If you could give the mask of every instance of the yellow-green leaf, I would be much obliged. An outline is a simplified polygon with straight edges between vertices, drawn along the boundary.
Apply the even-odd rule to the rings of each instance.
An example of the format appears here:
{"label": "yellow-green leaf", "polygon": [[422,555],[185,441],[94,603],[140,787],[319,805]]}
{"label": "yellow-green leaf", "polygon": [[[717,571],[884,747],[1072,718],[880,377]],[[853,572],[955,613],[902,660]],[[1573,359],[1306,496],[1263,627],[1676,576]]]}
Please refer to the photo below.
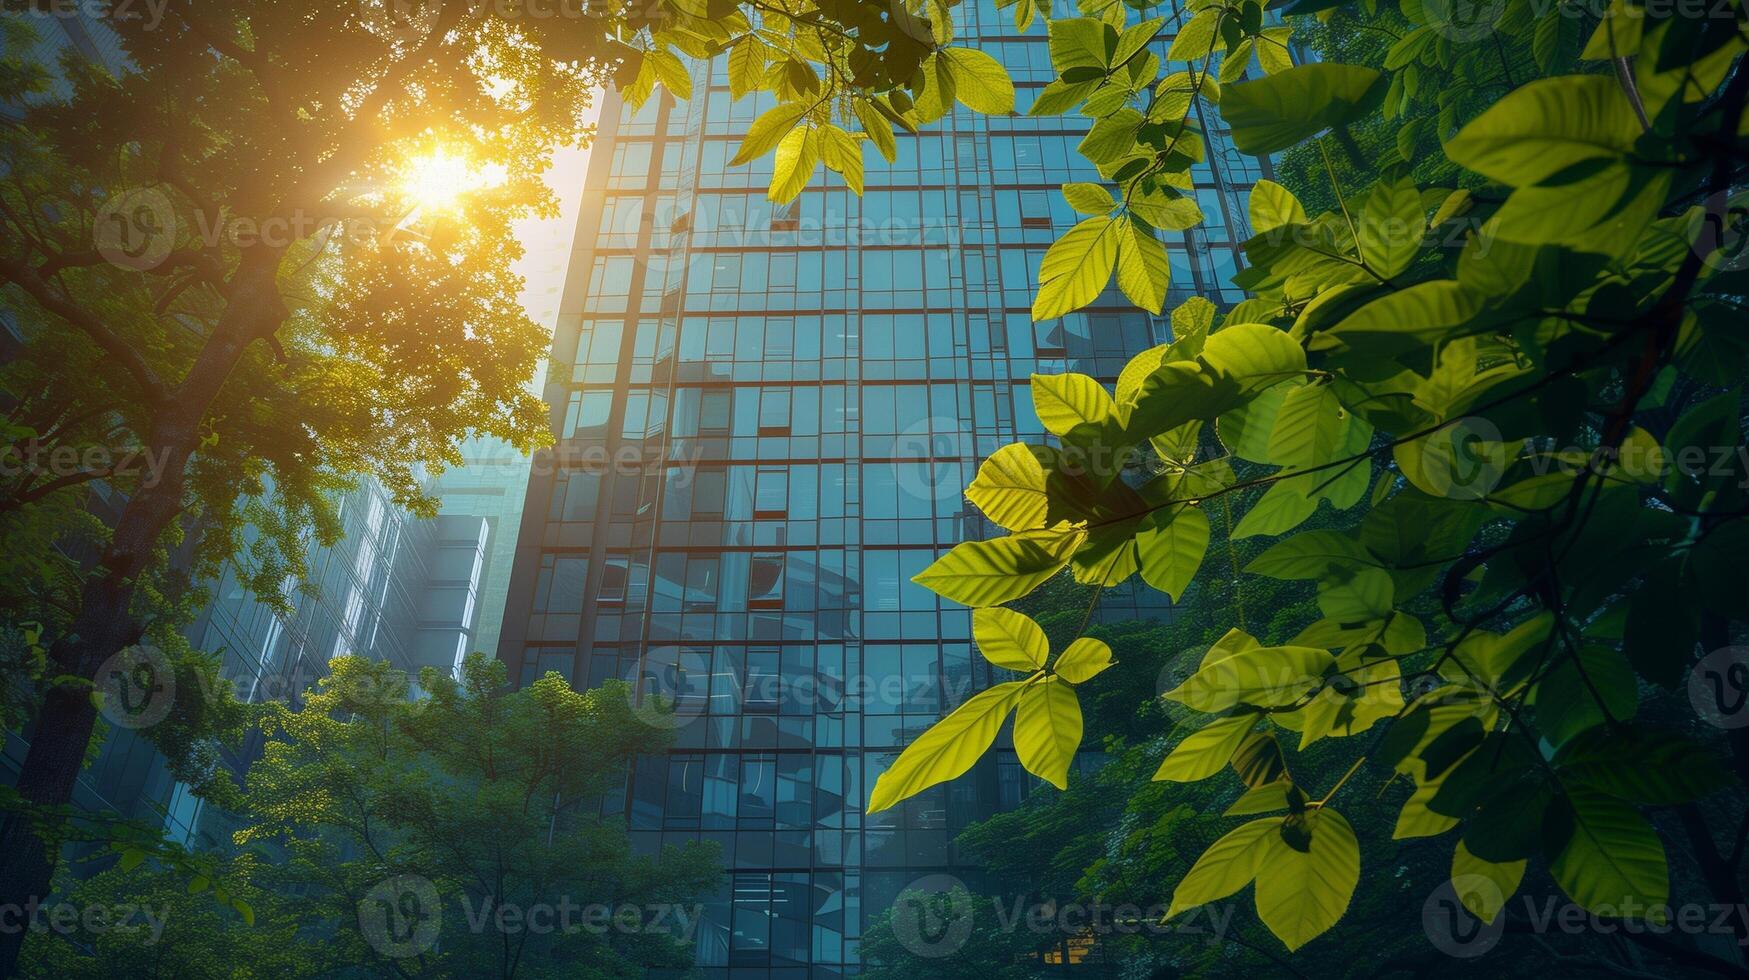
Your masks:
{"label": "yellow-green leaf", "polygon": [[1166,757],[1152,778],[1156,781],[1194,782],[1213,776],[1224,769],[1255,723],[1257,715],[1245,714],[1216,720],[1183,739]]}
{"label": "yellow-green leaf", "polygon": [[997,685],[969,698],[964,704],[932,726],[905,748],[893,765],[878,777],[871,793],[868,810],[871,814],[888,808],[934,785],[956,778],[968,770],[991,744],[1027,682],[1015,681]]}
{"label": "yellow-green leaf", "polygon": [[1081,637],[1070,644],[1059,656],[1053,668],[1055,673],[1072,684],[1079,684],[1089,680],[1112,665],[1112,652],[1109,646],[1102,641],[1088,637]]}
{"label": "yellow-green leaf", "polygon": [[1057,534],[1035,533],[1009,536],[988,541],[966,541],[955,547],[912,579],[938,594],[967,606],[977,607],[999,605],[1025,595],[1063,567],[1084,536],[1078,531]]}
{"label": "yellow-green leaf", "polygon": [[970,48],[944,48],[939,51],[954,79],[954,95],[962,103],[977,112],[988,115],[1003,115],[1013,112],[1015,100],[1015,89],[1006,71],[997,60],[985,52]]}
{"label": "yellow-green leaf", "polygon": [[984,461],[966,492],[966,498],[997,525],[1011,531],[1025,531],[1043,528],[1047,520],[1049,501],[1046,491],[1046,473],[1034,452],[1026,444],[1014,443],[999,449]]}
{"label": "yellow-green leaf", "polygon": [[768,195],[774,202],[785,203],[796,198],[806,186],[820,160],[820,137],[814,128],[804,126],[793,129],[778,143],[773,176]]}
{"label": "yellow-green leaf", "polygon": [[1120,288],[1134,305],[1157,315],[1163,307],[1170,281],[1171,271],[1165,246],[1148,228],[1126,217],[1120,220],[1117,231],[1118,249],[1116,264],[1117,281]]}
{"label": "yellow-green leaf", "polygon": [[819,128],[821,156],[827,167],[841,175],[849,189],[860,196],[864,188],[864,164],[861,140],[832,124]]}
{"label": "yellow-green leaf", "polygon": [[1086,182],[1064,183],[1061,189],[1066,200],[1078,213],[1092,215],[1108,215],[1116,206],[1116,201],[1110,192],[1102,184]]}
{"label": "yellow-green leaf", "polygon": [[1021,695],[1014,725],[1013,739],[1018,759],[1026,769],[1060,789],[1066,789],[1068,771],[1083,735],[1083,721],[1077,697],[1068,681],[1058,676],[1048,676],[1028,686]]}
{"label": "yellow-green leaf", "polygon": [[1049,653],[1049,641],[1042,629],[1030,618],[1020,613],[999,607],[973,609],[972,622],[973,637],[981,654],[994,665],[1017,671],[1030,672],[1043,668]]}
{"label": "yellow-green leaf", "polygon": [[736,153],[730,160],[730,165],[742,165],[771,151],[788,135],[807,110],[807,106],[800,103],[784,103],[769,109],[754,120]]}
{"label": "yellow-green leaf", "polygon": [[1527,864],[1525,860],[1505,862],[1492,862],[1473,856],[1460,839],[1455,848],[1451,869],[1451,880],[1453,891],[1463,906],[1484,923],[1492,923],[1508,899],[1517,891]]}
{"label": "yellow-green leaf", "polygon": [[1150,519],[1151,523],[1136,536],[1141,575],[1149,585],[1167,594],[1176,602],[1193,579],[1205,555],[1210,537],[1210,525],[1207,517],[1200,507],[1185,505],[1171,512],[1158,511]]}
{"label": "yellow-green leaf", "polygon": [[1087,305],[1095,299],[1110,280],[1116,261],[1118,246],[1117,235],[1112,231],[1113,220],[1106,216],[1094,216],[1079,223],[1051,246],[1041,262],[1038,291],[1033,304],[1032,315],[1035,321],[1053,319]]}
{"label": "yellow-green leaf", "polygon": [[863,101],[856,101],[855,106],[855,113],[864,130],[882,155],[889,163],[896,162],[897,146],[892,123],[872,105]]}
{"label": "yellow-green leaf", "polygon": [[1304,819],[1311,838],[1307,851],[1296,850],[1281,834],[1272,835],[1258,864],[1256,893],[1257,915],[1291,952],[1325,932],[1339,920],[1349,905],[1360,875],[1360,855],[1358,842],[1351,826],[1340,814],[1327,808],[1306,811]]}
{"label": "yellow-green leaf", "polygon": [[1243,824],[1214,842],[1199,858],[1174,890],[1166,918],[1170,918],[1185,910],[1225,898],[1241,890],[1257,876],[1259,863],[1272,837],[1279,839],[1280,818],[1269,817]]}
{"label": "yellow-green leaf", "polygon": [[1533,80],[1511,91],[1467,125],[1445,144],[1446,156],[1456,164],[1514,188],[1537,183],[1576,164],[1590,160],[1618,158],[1631,150],[1640,133],[1638,122],[1616,79],[1608,75],[1566,75]]}
{"label": "yellow-green leaf", "polygon": [[1303,206],[1296,196],[1284,186],[1266,179],[1258,179],[1248,198],[1248,211],[1253,234],[1260,235],[1282,226],[1296,224],[1307,224],[1309,219]]}
{"label": "yellow-green leaf", "polygon": [[1071,373],[1060,375],[1035,374],[1031,376],[1031,390],[1035,411],[1046,430],[1060,437],[1069,438],[1072,433],[1079,435],[1088,431],[1084,426],[1096,431],[1115,415],[1116,406],[1110,395],[1098,381],[1085,375]]}
{"label": "yellow-green leaf", "polygon": [[1298,700],[1317,686],[1335,660],[1328,651],[1309,647],[1279,646],[1251,648],[1203,665],[1198,671],[1164,696],[1199,711],[1217,713],[1241,704],[1263,707],[1285,706]]}

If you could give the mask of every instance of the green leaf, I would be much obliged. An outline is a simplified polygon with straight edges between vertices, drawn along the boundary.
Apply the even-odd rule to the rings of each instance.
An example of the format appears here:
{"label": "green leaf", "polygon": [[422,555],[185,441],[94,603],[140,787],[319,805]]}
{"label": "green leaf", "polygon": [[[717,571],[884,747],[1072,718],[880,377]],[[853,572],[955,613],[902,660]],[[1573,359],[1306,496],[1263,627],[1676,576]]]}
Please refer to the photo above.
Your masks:
{"label": "green leaf", "polygon": [[1126,217],[1120,220],[1117,233],[1118,247],[1116,266],[1117,282],[1126,297],[1139,308],[1157,315],[1162,310],[1170,283],[1170,269],[1166,248],[1149,229]]}
{"label": "green leaf", "polygon": [[1248,822],[1221,837],[1202,854],[1174,890],[1166,918],[1170,918],[1185,910],[1225,898],[1239,891],[1256,878],[1260,861],[1268,849],[1268,840],[1279,837],[1280,818],[1271,817]]}
{"label": "green leaf", "polygon": [[1094,18],[1053,18],[1048,21],[1049,49],[1052,64],[1060,73],[1074,67],[1097,67],[1103,69],[1108,63],[1104,37],[1104,25]]}
{"label": "green leaf", "polygon": [[1263,78],[1229,85],[1223,94],[1221,114],[1231,127],[1234,144],[1241,152],[1256,155],[1272,153],[1294,146],[1329,128],[1358,120],[1373,111],[1383,97],[1388,81],[1380,72],[1366,67],[1319,62],[1295,67]]}
{"label": "green leaf", "polygon": [[1083,536],[1078,533],[1048,535],[1036,533],[1029,535],[1013,535],[988,541],[967,541],[956,546],[915,577],[913,581],[955,602],[974,607],[999,605],[1027,594],[1066,565]]}
{"label": "green leaf", "polygon": [[1112,665],[1112,652],[1109,646],[1103,642],[1089,637],[1081,637],[1070,644],[1059,656],[1053,667],[1055,673],[1072,684],[1080,684],[1086,682]]}
{"label": "green leaf", "polygon": [[897,146],[893,127],[890,121],[873,106],[866,102],[858,101],[855,105],[855,112],[859,121],[871,140],[888,163],[895,163],[897,156]]}
{"label": "green leaf", "polygon": [[1632,805],[1583,786],[1568,787],[1566,808],[1551,806],[1544,825],[1555,837],[1567,832],[1565,846],[1549,861],[1549,871],[1560,887],[1577,904],[1599,915],[1622,916],[1632,907],[1651,912],[1666,904],[1668,897],[1668,867],[1665,851],[1655,829]]}
{"label": "green leaf", "polygon": [[1005,446],[985,460],[966,492],[967,499],[997,525],[1009,531],[1035,530],[1046,526],[1049,503],[1045,471],[1034,452],[1026,445],[1017,443]]}
{"label": "green leaf", "polygon": [[1123,64],[1155,38],[1160,32],[1165,23],[1165,18],[1153,18],[1123,28],[1116,48],[1109,62],[1113,66]]}
{"label": "green leaf", "polygon": [[1697,801],[1732,784],[1733,779],[1723,765],[1701,745],[1671,732],[1644,728],[1607,728],[1600,726],[1576,738],[1561,750],[1555,761],[1561,771],[1593,788],[1623,800],[1650,805],[1676,805]]}
{"label": "green leaf", "polygon": [[751,38],[747,38],[735,44],[730,50],[727,66],[727,74],[732,100],[737,100],[762,87],[765,67],[761,43]]}
{"label": "green leaf", "polygon": [[1283,580],[1312,579],[1322,578],[1333,571],[1379,564],[1366,548],[1346,534],[1334,531],[1319,530],[1302,533],[1278,542],[1245,566],[1245,572]]}
{"label": "green leaf", "polygon": [[1282,833],[1266,839],[1267,849],[1259,858],[1256,876],[1256,904],[1260,921],[1293,952],[1334,925],[1348,908],[1360,874],[1360,850],[1353,828],[1339,813],[1326,807],[1308,811],[1303,815],[1310,838],[1308,847],[1303,851],[1292,846]]}
{"label": "green leaf", "polygon": [[1169,61],[1188,62],[1202,60],[1211,56],[1221,15],[1221,8],[1205,8],[1179,28],[1169,49],[1167,57]]}
{"label": "green leaf", "polygon": [[1580,162],[1599,159],[1617,159],[1629,152],[1640,133],[1638,123],[1615,78],[1605,75],[1575,75],[1533,80],[1513,90],[1459,131],[1444,147],[1447,157],[1461,166],[1512,187],[1535,184]]}
{"label": "green leaf", "polygon": [[1117,257],[1118,237],[1112,230],[1113,220],[1108,217],[1091,217],[1078,224],[1052,245],[1041,262],[1038,292],[1033,304],[1032,315],[1034,321],[1053,319],[1085,306],[1096,298],[1110,280]]}
{"label": "green leaf", "polygon": [[1396,181],[1378,183],[1363,201],[1358,230],[1358,246],[1361,258],[1376,276],[1389,279],[1401,273],[1411,265],[1420,251],[1427,232],[1426,212],[1422,205],[1420,192],[1413,180],[1403,178]]}
{"label": "green leaf", "polygon": [[864,165],[861,140],[833,125],[824,125],[818,131],[821,156],[828,168],[840,174],[851,191],[860,196],[864,187]]}
{"label": "green leaf", "polygon": [[1345,434],[1347,416],[1331,385],[1307,385],[1289,388],[1283,399],[1268,438],[1268,454],[1271,461],[1283,466],[1304,467],[1321,464],[1333,460]]}
{"label": "green leaf", "polygon": [[1062,438],[1078,442],[1085,442],[1098,436],[1116,414],[1116,405],[1110,395],[1098,381],[1085,375],[1070,373],[1059,375],[1035,374],[1031,376],[1032,401],[1039,420],[1047,431]]}
{"label": "green leaf", "polygon": [[1269,783],[1248,788],[1246,792],[1222,813],[1223,816],[1234,816],[1251,815],[1289,808],[1290,796],[1297,796],[1302,804],[1305,799],[1289,780],[1281,779]]}
{"label": "green leaf", "polygon": [[993,664],[1007,669],[1029,673],[1043,668],[1049,653],[1049,641],[1043,630],[1030,618],[1020,613],[1000,607],[974,609],[972,615],[972,634],[980,653]]}
{"label": "green leaf", "polygon": [[1306,352],[1288,332],[1265,324],[1238,323],[1228,324],[1210,334],[1202,352],[1203,359],[1219,373],[1235,383],[1245,392],[1259,391],[1287,379],[1303,375],[1307,369]]}
{"label": "green leaf", "polygon": [[736,153],[730,160],[730,165],[742,165],[764,155],[777,147],[808,109],[803,103],[782,103],[768,110],[754,120]]}
{"label": "green leaf", "polygon": [[1194,782],[1213,776],[1224,769],[1239,746],[1250,733],[1256,722],[1256,715],[1244,714],[1215,720],[1182,740],[1167,756],[1152,778],[1156,781]]}
{"label": "green leaf", "polygon": [[1254,186],[1248,198],[1249,218],[1254,235],[1261,235],[1283,226],[1308,224],[1309,220],[1302,204],[1294,194],[1283,186],[1271,180],[1259,179]]}
{"label": "green leaf", "polygon": [[814,129],[805,126],[793,129],[779,142],[776,153],[773,177],[767,196],[776,203],[786,203],[796,198],[806,186],[820,162],[820,137]]}
{"label": "green leaf", "polygon": [[1107,215],[1115,208],[1117,203],[1113,196],[1103,185],[1095,183],[1080,182],[1062,184],[1063,195],[1072,208],[1081,214],[1096,215]]}
{"label": "green leaf", "polygon": [[944,48],[939,51],[954,79],[954,95],[962,103],[976,112],[988,115],[1005,115],[1013,112],[1015,100],[1015,89],[1006,71],[997,60],[985,52],[970,48]]}
{"label": "green leaf", "polygon": [[958,777],[971,768],[994,740],[1009,712],[1015,706],[1028,682],[1014,681],[994,686],[968,699],[964,704],[932,726],[905,748],[893,765],[878,777],[871,793],[867,811],[871,814],[886,809],[932,786]]}
{"label": "green leaf", "polygon": [[1485,297],[1457,280],[1430,280],[1388,293],[1364,305],[1321,335],[1316,346],[1327,346],[1321,341],[1333,339],[1370,355],[1389,356],[1460,334],[1482,310]]}
{"label": "green leaf", "polygon": [[1523,860],[1504,862],[1492,862],[1475,857],[1460,840],[1455,849],[1451,869],[1451,881],[1454,892],[1466,909],[1484,923],[1492,923],[1509,898],[1518,890],[1527,862]]}
{"label": "green leaf", "polygon": [[676,55],[666,50],[659,49],[649,52],[646,56],[664,87],[668,88],[676,98],[683,101],[689,99],[691,94],[691,77],[684,64]]}
{"label": "green leaf", "polygon": [[1083,735],[1083,722],[1077,696],[1067,679],[1055,676],[1048,676],[1028,686],[1021,696],[1014,726],[1013,739],[1018,760],[1029,771],[1060,789],[1066,789],[1068,772]]}
{"label": "green leaf", "polygon": [[1210,538],[1210,526],[1207,516],[1200,507],[1186,505],[1171,509],[1170,515],[1166,510],[1156,511],[1136,538],[1141,575],[1150,586],[1167,594],[1177,603],[1194,577],[1205,555]]}
{"label": "green leaf", "polygon": [[1335,662],[1329,651],[1309,647],[1279,646],[1246,649],[1204,666],[1165,696],[1204,713],[1221,712],[1240,704],[1262,707],[1278,707],[1293,703],[1318,685],[1324,675]]}

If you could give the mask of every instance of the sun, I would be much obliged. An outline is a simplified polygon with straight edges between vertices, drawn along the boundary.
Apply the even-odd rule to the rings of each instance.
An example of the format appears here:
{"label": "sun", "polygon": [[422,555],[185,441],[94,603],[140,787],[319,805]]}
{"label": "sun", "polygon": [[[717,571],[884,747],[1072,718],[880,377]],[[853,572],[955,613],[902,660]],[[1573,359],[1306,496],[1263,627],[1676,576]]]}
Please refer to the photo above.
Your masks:
{"label": "sun", "polygon": [[497,164],[478,165],[464,157],[440,150],[409,159],[403,170],[399,183],[400,192],[408,201],[424,211],[454,209],[467,195],[495,187],[503,183],[507,176],[502,166]]}

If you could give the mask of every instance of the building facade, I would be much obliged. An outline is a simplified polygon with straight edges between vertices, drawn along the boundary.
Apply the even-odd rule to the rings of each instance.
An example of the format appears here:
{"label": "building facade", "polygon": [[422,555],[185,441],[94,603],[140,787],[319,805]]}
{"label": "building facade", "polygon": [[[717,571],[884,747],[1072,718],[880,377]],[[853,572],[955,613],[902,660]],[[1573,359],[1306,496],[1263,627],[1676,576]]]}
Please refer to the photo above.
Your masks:
{"label": "building facade", "polygon": [[[1034,372],[1082,371],[1110,382],[1132,354],[1170,339],[1166,321],[1129,307],[1113,289],[1091,310],[1036,325],[1030,319],[1033,277],[1045,249],[1077,220],[1058,191],[1062,182],[1100,179],[1075,153],[1087,119],[1023,115],[1052,73],[1043,29],[1016,36],[1011,13],[982,0],[958,8],[960,33],[1004,62],[1019,86],[1018,115],[990,118],[959,110],[914,138],[900,133],[897,164],[871,157],[861,198],[821,172],[792,206],[766,200],[772,158],[733,168],[726,163],[768,100],[730,100],[723,60],[698,69],[690,102],[659,95],[638,112],[609,101],[593,152],[547,388],[557,444],[531,478],[499,653],[522,684],[555,670],[580,688],[623,677],[674,699],[675,748],[639,762],[624,797],[610,800],[642,850],[690,839],[717,840],[729,872],[700,929],[696,960],[706,978],[825,978],[858,974],[863,925],[914,880],[959,869],[952,840],[964,825],[1019,802],[1029,786],[1011,753],[998,753],[962,778],[876,816],[863,812],[869,788],[904,743],[993,679],[970,643],[970,613],[909,581],[955,542],[995,533],[961,495],[982,457],[1017,439],[1042,439],[1026,380]],[[1206,226],[1169,239],[1174,284],[1168,308],[1194,293],[1230,304],[1249,186],[1265,172],[1234,150],[1219,119],[1205,118],[1209,158],[1193,170]],[[1138,583],[1107,593],[1105,617],[1166,616],[1167,598]]]}

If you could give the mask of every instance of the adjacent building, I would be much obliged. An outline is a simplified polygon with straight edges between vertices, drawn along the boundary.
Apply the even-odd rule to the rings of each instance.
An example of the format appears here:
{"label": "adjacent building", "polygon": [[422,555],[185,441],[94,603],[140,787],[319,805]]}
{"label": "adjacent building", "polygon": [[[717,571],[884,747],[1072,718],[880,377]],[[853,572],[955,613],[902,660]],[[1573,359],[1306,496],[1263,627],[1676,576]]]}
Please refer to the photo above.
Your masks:
{"label": "adjacent building", "polygon": [[[887,813],[864,814],[869,786],[907,741],[992,678],[970,643],[969,613],[909,582],[934,557],[961,540],[994,532],[961,496],[981,457],[1016,439],[1042,439],[1026,381],[1033,372],[1079,371],[1112,381],[1129,356],[1170,338],[1166,321],[1126,306],[1114,290],[1088,311],[1036,325],[1029,319],[1033,277],[1045,248],[1077,220],[1058,192],[1062,182],[1099,179],[1075,152],[1087,120],[1023,115],[1052,73],[1043,31],[1014,35],[1012,14],[982,0],[956,8],[961,34],[1001,60],[1019,84],[1019,114],[995,119],[958,111],[916,137],[900,136],[897,164],[870,157],[864,196],[822,176],[791,206],[767,201],[770,156],[745,167],[727,163],[766,99],[731,100],[723,61],[698,69],[690,102],[657,97],[637,112],[610,100],[593,152],[547,388],[557,446],[534,467],[498,652],[522,684],[555,670],[580,687],[624,677],[677,702],[675,748],[639,762],[624,797],[609,801],[643,850],[698,837],[719,842],[730,871],[700,930],[696,960],[708,978],[826,978],[857,974],[863,923],[920,876],[959,870],[952,841],[962,826],[1022,799],[1028,779],[1008,753]],[[1206,225],[1169,242],[1174,284],[1169,307],[1193,293],[1231,303],[1249,186],[1266,172],[1233,149],[1220,120],[1205,117],[1209,154],[1193,171]],[[1105,616],[1166,615],[1167,598],[1139,584],[1107,594]]]}

